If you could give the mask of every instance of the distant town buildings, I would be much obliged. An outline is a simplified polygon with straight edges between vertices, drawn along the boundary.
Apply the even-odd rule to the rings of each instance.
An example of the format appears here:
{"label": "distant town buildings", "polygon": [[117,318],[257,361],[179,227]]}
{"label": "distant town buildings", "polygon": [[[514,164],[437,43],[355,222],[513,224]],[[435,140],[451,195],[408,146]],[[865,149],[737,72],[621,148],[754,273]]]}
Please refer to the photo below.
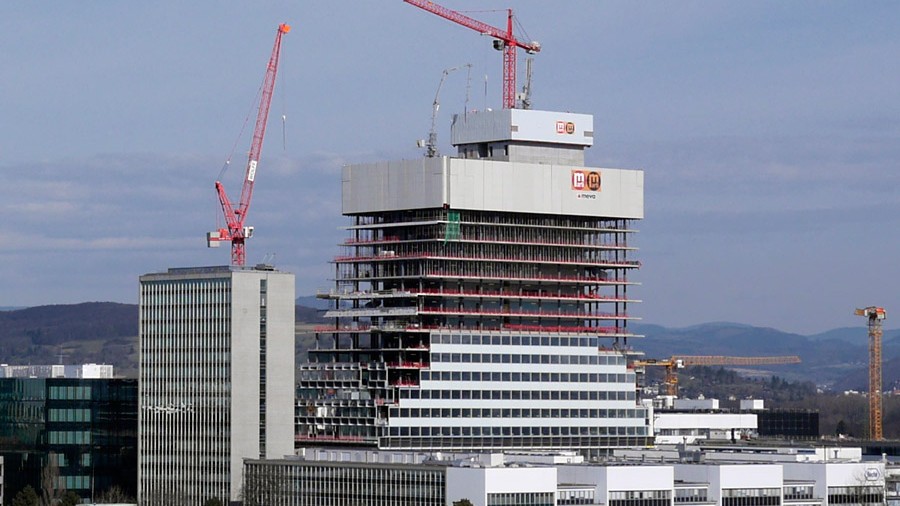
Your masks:
{"label": "distant town buildings", "polygon": [[108,364],[56,365],[16,365],[0,364],[0,378],[72,378],[95,379],[108,379],[114,377],[114,366]]}
{"label": "distant town buildings", "polygon": [[253,268],[223,267],[170,269],[166,272],[143,275],[140,279],[140,379],[139,503],[143,506],[199,505],[208,500],[237,501],[241,493],[244,458],[281,458],[294,452],[294,361],[295,283],[293,274],[277,271],[265,265]]}

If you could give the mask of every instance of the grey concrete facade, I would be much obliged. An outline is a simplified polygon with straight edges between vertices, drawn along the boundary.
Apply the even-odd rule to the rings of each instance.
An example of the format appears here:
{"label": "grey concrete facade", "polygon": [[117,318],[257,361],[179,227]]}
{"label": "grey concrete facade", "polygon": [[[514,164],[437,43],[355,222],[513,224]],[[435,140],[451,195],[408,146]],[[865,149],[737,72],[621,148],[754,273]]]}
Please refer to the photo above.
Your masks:
{"label": "grey concrete facade", "polygon": [[140,276],[140,359],[138,493],[141,505],[200,504],[211,498],[234,502],[241,497],[243,458],[280,458],[293,453],[295,275],[264,268],[213,267],[178,269]]}

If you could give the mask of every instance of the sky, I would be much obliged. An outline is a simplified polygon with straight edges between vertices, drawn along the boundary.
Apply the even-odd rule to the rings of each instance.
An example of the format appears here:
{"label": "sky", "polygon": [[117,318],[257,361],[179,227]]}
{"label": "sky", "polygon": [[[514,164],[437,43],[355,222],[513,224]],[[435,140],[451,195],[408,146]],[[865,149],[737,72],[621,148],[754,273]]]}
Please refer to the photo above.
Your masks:
{"label": "sky", "polygon": [[[343,164],[423,156],[415,141],[428,136],[431,106],[443,69],[471,63],[473,70],[450,73],[441,92],[437,131],[440,150],[449,154],[449,116],[468,108],[500,107],[500,56],[486,37],[397,0],[329,2],[199,0],[190,2],[6,2],[0,5],[0,196],[0,306],[27,306],[95,301],[137,302],[139,275],[176,266],[227,264],[228,248],[206,249],[205,233],[222,225],[213,183],[230,157],[223,181],[233,199],[239,194],[260,86],[279,22],[294,26],[284,38],[281,65],[248,222],[257,232],[248,243],[248,264],[267,259],[296,274],[298,296],[328,290],[347,221],[340,214],[340,171]],[[506,7],[514,8],[524,39],[540,41],[543,49],[534,59],[534,108],[594,114],[595,145],[585,155],[589,166],[645,170],[645,219],[637,224],[639,307],[643,322],[674,327],[726,320],[807,334],[864,323],[852,309],[875,304],[899,311],[900,239],[900,3],[888,1],[599,1],[445,0],[443,4],[496,26],[504,25]]]}

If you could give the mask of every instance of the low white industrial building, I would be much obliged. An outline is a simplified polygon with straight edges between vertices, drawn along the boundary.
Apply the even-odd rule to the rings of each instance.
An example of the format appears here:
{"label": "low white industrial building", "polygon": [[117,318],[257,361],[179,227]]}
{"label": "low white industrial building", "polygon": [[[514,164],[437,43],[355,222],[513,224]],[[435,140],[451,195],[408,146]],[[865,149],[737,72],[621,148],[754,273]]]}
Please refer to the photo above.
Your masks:
{"label": "low white industrial building", "polygon": [[653,415],[653,427],[656,444],[690,444],[702,442],[702,440],[735,441],[754,437],[757,429],[757,414],[743,413],[672,412],[656,411]]}
{"label": "low white industrial building", "polygon": [[678,448],[622,450],[606,461],[588,462],[574,452],[499,454],[461,454],[318,448],[301,452],[300,456],[278,460],[245,460],[246,506],[314,506],[360,504],[393,506],[416,505],[448,506],[467,498],[474,506],[527,505],[685,506],[779,506],[882,505],[885,500],[885,462],[863,462],[860,449],[816,448],[719,448],[682,446]]}

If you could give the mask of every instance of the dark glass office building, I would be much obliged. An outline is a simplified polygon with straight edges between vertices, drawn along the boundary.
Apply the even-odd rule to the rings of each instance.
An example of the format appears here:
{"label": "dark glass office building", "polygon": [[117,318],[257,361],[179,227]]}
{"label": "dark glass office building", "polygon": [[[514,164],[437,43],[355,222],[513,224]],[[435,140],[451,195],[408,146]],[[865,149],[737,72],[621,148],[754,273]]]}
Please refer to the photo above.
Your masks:
{"label": "dark glass office building", "polygon": [[757,411],[758,427],[758,433],[760,437],[771,438],[812,439],[818,439],[820,435],[819,426],[819,412],[802,410],[775,410],[771,411]]}
{"label": "dark glass office building", "polygon": [[137,471],[136,459],[137,441],[137,379],[1,378],[0,383],[0,456],[4,458],[5,480],[3,503],[9,504],[20,490],[29,485],[40,493],[42,470],[49,466],[58,474],[58,487],[74,492],[84,499],[94,499],[116,485],[131,497],[136,495]]}

